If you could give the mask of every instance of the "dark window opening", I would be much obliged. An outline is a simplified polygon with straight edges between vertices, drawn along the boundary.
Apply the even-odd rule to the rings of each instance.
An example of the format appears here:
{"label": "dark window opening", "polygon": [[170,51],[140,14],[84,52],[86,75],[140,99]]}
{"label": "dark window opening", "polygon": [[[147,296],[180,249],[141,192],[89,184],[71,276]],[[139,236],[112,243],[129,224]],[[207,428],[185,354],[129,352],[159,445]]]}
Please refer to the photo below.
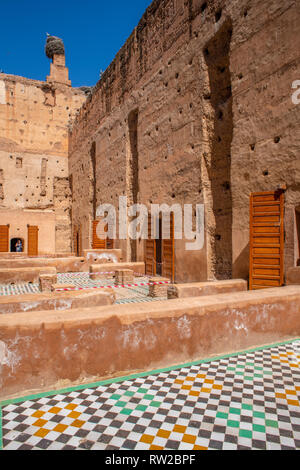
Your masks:
{"label": "dark window opening", "polygon": [[22,238],[12,238],[10,242],[10,252],[24,252],[24,239]]}

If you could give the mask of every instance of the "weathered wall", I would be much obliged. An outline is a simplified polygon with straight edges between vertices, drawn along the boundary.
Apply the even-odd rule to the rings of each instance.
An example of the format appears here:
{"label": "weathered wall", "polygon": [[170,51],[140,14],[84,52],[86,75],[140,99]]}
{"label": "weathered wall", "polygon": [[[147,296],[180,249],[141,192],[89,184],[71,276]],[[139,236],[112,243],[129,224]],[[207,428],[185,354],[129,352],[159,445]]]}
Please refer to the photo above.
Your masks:
{"label": "weathered wall", "polygon": [[[204,250],[186,252],[183,241],[175,241],[175,268],[177,282],[248,276],[249,240],[249,197],[251,192],[276,189],[279,184],[286,183],[286,267],[292,265],[297,257],[295,244],[294,203],[299,204],[299,133],[300,107],[292,104],[292,82],[299,78],[299,6],[296,0],[269,0],[263,3],[259,0],[218,0],[206,2],[199,0],[155,0],[101,79],[91,99],[84,105],[72,130],[70,142],[70,170],[73,186],[73,222],[82,225],[83,248],[90,247],[94,207],[102,203],[112,203],[117,207],[120,194],[147,205],[154,203],[204,203],[206,210],[206,237]],[[123,241],[118,244],[125,250],[127,259],[131,258],[132,246]],[[137,258],[143,259],[143,242],[137,242]],[[92,147],[95,152],[94,165],[91,153]]]}
{"label": "weathered wall", "polygon": [[0,74],[0,224],[4,223],[8,212],[12,210],[9,222],[14,227],[14,215],[18,210],[19,216],[19,223],[22,227],[18,234],[21,238],[26,238],[28,232],[23,230],[23,225],[31,224],[29,211],[39,212],[44,214],[38,222],[41,231],[48,230],[48,237],[41,241],[40,250],[42,254],[71,251],[71,220],[70,216],[71,198],[68,175],[68,128],[77,111],[85,100],[85,96],[83,92],[61,83],[47,83],[4,74]]}
{"label": "weathered wall", "polygon": [[163,367],[168,367],[221,354],[240,351],[248,348],[296,337],[300,335],[300,286],[293,286],[264,291],[242,292],[197,298],[179,299],[145,304],[119,305],[72,310],[72,314],[68,311],[50,311],[7,314],[0,315],[0,398],[16,395],[25,395],[28,391],[44,388],[48,389],[63,388],[68,384],[87,382],[91,383],[102,378],[120,377],[131,373],[148,371]]}

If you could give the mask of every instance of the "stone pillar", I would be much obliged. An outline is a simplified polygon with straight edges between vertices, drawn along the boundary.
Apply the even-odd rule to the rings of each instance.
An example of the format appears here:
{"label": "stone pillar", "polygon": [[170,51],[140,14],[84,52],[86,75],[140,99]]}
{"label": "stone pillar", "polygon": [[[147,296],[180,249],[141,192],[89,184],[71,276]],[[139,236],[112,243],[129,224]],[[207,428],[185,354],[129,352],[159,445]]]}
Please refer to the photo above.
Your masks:
{"label": "stone pillar", "polygon": [[132,270],[122,269],[120,269],[115,271],[115,284],[118,285],[124,285],[129,284],[134,282],[134,274]]}
{"label": "stone pillar", "polygon": [[167,298],[168,287],[170,286],[169,282],[170,282],[167,278],[155,277],[149,279],[149,284],[150,284],[149,288],[149,292],[148,296],[154,298],[162,297]]}
{"label": "stone pillar", "polygon": [[51,292],[53,283],[54,284],[57,283],[57,274],[40,274],[39,279],[39,287],[41,291],[42,292]]}

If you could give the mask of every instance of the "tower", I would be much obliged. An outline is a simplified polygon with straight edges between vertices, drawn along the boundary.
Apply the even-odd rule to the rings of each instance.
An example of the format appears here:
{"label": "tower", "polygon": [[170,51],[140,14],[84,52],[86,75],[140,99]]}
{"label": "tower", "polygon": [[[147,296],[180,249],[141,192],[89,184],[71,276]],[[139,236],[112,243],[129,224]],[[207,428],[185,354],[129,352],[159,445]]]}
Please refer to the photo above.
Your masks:
{"label": "tower", "polygon": [[58,83],[66,85],[71,87],[71,82],[68,75],[68,69],[65,65],[65,50],[63,40],[57,37],[48,35],[45,50],[47,57],[52,60],[50,67],[50,74],[47,78],[47,83]]}

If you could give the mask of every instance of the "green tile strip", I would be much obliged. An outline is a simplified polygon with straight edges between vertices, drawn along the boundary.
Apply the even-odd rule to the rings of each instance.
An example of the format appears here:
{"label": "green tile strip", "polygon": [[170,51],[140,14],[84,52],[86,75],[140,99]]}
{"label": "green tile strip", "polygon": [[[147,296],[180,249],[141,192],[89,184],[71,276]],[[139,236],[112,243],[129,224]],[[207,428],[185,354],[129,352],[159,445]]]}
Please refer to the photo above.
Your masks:
{"label": "green tile strip", "polygon": [[[17,404],[26,401],[39,399],[41,398],[54,396],[60,394],[66,394],[77,391],[94,388],[101,386],[109,385],[115,383],[121,383],[130,380],[132,380],[171,371],[202,364],[218,361],[224,359],[238,356],[248,354],[252,352],[265,350],[282,345],[291,344],[300,340],[300,337],[282,342],[274,343],[270,345],[256,347],[251,349],[224,355],[217,356],[207,359],[201,360],[156,370],[139,373],[123,377],[118,377],[116,378],[89,384],[84,384],[59,390],[55,390],[47,392],[43,392],[19,398],[10,399],[0,402],[0,450],[3,450],[2,419],[2,408],[10,404]],[[239,422],[233,421],[228,421],[227,424],[233,427],[239,427]],[[139,409],[144,405],[138,405],[137,409]],[[274,422],[271,423],[275,428]]]}
{"label": "green tile strip", "polygon": [[2,433],[2,408],[0,405],[0,451],[3,450],[3,440],[2,436],[3,438]]}

